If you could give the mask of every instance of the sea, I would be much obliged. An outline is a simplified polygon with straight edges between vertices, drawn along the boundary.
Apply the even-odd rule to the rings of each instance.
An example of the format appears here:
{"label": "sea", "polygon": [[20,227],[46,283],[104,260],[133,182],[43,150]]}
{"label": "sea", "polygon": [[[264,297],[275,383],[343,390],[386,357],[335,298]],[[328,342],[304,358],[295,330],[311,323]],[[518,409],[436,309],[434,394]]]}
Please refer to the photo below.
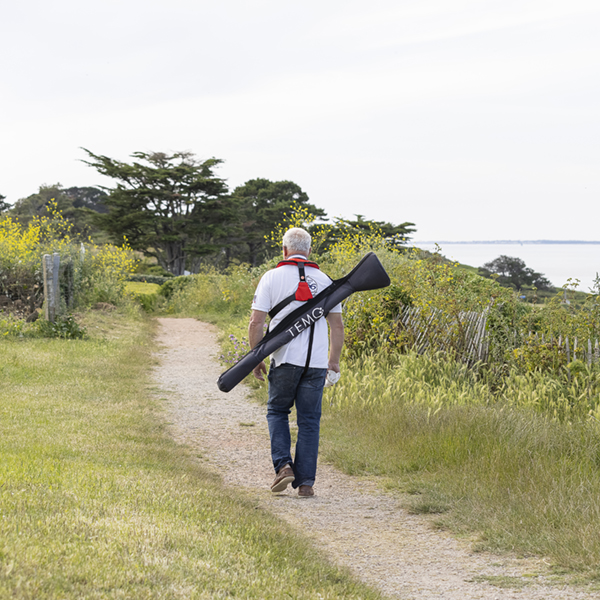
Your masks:
{"label": "sea", "polygon": [[[441,249],[441,254],[448,258],[473,267],[478,267],[502,255],[520,258],[525,262],[526,266],[544,275],[556,287],[561,287],[571,280],[579,280],[578,291],[590,292],[594,285],[594,280],[600,272],[600,241],[591,242],[569,241],[544,241],[491,241],[457,242],[443,241],[437,243]],[[431,241],[424,242],[410,241],[413,246],[435,252],[436,243]]]}

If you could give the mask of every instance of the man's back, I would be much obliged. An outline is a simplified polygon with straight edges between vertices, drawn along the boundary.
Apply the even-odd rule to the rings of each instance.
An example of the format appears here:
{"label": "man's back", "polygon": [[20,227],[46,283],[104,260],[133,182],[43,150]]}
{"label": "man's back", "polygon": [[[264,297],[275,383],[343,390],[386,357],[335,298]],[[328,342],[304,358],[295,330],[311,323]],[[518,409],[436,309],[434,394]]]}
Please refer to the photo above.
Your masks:
{"label": "man's back", "polygon": [[[295,265],[283,265],[266,273],[258,284],[251,309],[268,313],[274,307],[291,294],[298,288],[299,280],[299,268]],[[310,330],[307,329],[289,343],[274,352],[272,356],[276,366],[285,363],[301,366],[305,366]],[[315,324],[314,340],[311,354],[310,367],[319,368],[327,368],[328,362],[328,329],[325,319],[319,319]],[[317,268],[306,266],[305,270],[306,280],[313,297],[328,287],[332,282],[328,276]],[[270,325],[271,330],[288,314],[303,304],[295,299],[282,309],[273,319]],[[336,313],[341,313],[341,305],[337,305],[331,312]]]}

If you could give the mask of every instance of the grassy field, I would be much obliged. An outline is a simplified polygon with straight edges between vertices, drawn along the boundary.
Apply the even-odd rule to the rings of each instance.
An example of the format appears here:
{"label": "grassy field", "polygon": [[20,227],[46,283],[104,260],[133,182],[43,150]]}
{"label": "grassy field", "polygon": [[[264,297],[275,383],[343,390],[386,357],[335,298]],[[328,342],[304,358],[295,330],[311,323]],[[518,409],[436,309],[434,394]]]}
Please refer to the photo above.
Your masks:
{"label": "grassy field", "polygon": [[86,318],[87,340],[65,340],[4,338],[0,344],[0,597],[25,599],[76,598],[192,598],[305,599],[379,598],[378,594],[353,581],[345,572],[329,564],[307,541],[287,531],[274,518],[258,509],[251,501],[225,489],[202,469],[186,449],[176,446],[168,436],[160,399],[154,397],[149,381],[153,323],[118,314],[90,313]]}
{"label": "grassy field", "polygon": [[600,579],[600,430],[595,422],[560,422],[535,411],[533,407],[516,407],[492,399],[483,384],[466,367],[425,356],[405,355],[392,362],[383,354],[367,361],[346,364],[339,385],[326,391],[323,426],[323,455],[348,473],[380,476],[387,488],[406,493],[404,503],[412,512],[434,514],[438,525],[475,538],[477,548],[539,555],[549,558],[555,567],[579,572],[587,580]]}

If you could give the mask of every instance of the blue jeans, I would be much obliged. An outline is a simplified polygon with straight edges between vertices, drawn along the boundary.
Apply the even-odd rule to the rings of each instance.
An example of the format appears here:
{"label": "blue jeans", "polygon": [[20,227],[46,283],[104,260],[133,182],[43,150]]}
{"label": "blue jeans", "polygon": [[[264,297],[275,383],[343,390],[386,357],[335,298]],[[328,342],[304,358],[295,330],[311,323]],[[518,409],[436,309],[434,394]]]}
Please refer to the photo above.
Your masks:
{"label": "blue jeans", "polygon": [[[275,473],[288,463],[294,469],[295,479],[292,485],[295,489],[301,485],[314,485],[317,464],[322,398],[327,369],[309,368],[303,377],[304,367],[288,364],[284,364],[269,369],[269,397],[267,411],[267,418],[271,441],[271,452]],[[298,433],[294,461],[291,456],[291,439],[288,417],[295,402],[296,406]]]}

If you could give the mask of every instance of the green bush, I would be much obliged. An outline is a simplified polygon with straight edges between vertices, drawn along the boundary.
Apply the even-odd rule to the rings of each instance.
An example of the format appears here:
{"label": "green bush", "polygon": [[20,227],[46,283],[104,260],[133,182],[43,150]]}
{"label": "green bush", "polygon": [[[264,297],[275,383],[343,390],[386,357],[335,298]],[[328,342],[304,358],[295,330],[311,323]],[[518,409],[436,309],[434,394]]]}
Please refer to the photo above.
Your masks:
{"label": "green bush", "polygon": [[156,284],[160,286],[170,280],[173,276],[169,277],[157,275],[153,275],[135,273],[128,276],[127,281],[136,282],[147,283],[151,283]]}
{"label": "green bush", "polygon": [[30,335],[34,335],[36,331],[33,326],[25,322],[24,320],[16,318],[11,315],[9,315],[0,319],[0,340],[3,337],[24,337]]}
{"label": "green bush", "polygon": [[86,333],[86,328],[78,323],[72,314],[63,314],[56,318],[54,322],[48,321],[42,317],[36,321],[37,330],[42,337],[69,339],[81,339],[85,337]]}
{"label": "green bush", "polygon": [[162,283],[159,293],[163,296],[168,299],[185,289],[188,286],[192,284],[194,280],[194,276],[179,276],[167,280]]}
{"label": "green bush", "polygon": [[135,275],[147,276],[147,275],[167,278],[174,277],[174,275],[156,263],[154,260],[145,257],[138,260],[136,266],[135,271]]}

